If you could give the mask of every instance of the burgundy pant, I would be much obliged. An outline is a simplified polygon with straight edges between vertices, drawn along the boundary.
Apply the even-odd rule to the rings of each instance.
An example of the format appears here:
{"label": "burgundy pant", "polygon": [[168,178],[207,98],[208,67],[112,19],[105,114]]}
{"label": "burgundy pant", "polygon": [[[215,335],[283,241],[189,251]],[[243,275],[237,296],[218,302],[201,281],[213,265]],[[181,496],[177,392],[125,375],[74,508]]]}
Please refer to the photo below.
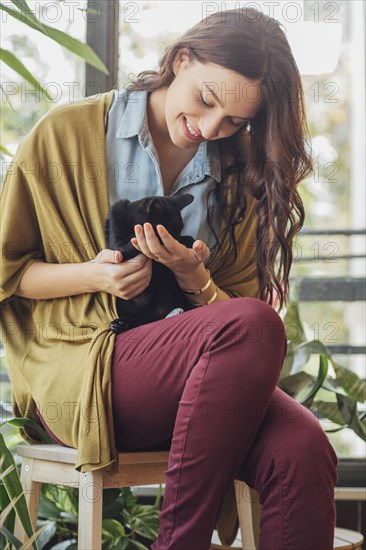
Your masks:
{"label": "burgundy pant", "polygon": [[124,332],[117,336],[113,360],[113,403],[118,449],[125,450],[160,448],[170,449],[158,539],[152,545],[151,550],[208,550],[223,498],[234,478],[244,481],[259,493],[262,510],[260,536],[260,550],[332,550],[335,522],[334,487],[337,481],[337,457],[325,433],[313,414],[276,387],[286,349],[286,340],[283,322],[274,309],[260,300],[252,298],[235,298],[191,311]]}

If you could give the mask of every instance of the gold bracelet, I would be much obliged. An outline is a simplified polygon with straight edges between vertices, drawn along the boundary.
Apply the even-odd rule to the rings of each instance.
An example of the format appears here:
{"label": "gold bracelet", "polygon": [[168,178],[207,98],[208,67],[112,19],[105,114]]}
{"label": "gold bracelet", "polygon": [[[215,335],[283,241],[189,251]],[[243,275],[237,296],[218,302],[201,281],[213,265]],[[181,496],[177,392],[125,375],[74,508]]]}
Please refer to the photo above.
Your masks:
{"label": "gold bracelet", "polygon": [[209,280],[208,281],[202,288],[194,290],[186,290],[182,288],[181,289],[184,293],[194,295],[198,295],[202,293],[207,290],[212,282],[213,282],[210,273],[210,272],[206,267],[206,270],[209,276]]}
{"label": "gold bracelet", "polygon": [[196,307],[199,307],[211,304],[216,299],[217,295],[217,290],[215,289],[214,295],[206,302],[202,304],[192,304]]}

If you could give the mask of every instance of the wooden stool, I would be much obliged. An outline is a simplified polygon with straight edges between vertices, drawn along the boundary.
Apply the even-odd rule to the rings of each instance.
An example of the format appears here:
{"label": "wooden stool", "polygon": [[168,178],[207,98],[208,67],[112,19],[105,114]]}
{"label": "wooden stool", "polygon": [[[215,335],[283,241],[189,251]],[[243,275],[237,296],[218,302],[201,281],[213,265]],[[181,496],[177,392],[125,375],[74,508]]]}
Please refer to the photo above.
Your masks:
{"label": "wooden stool", "polygon": [[362,546],[364,539],[363,535],[360,533],[352,530],[341,528],[336,528],[335,531],[334,545],[334,549],[341,550],[362,550]]}
{"label": "wooden stool", "polygon": [[[112,474],[102,469],[80,474],[75,468],[77,449],[56,445],[20,445],[17,449],[18,455],[22,457],[21,479],[33,527],[36,527],[39,503],[40,483],[47,483],[79,487],[78,548],[82,550],[100,550],[102,538],[102,492],[104,488],[111,488],[165,483],[165,474],[168,464],[169,451],[137,452],[124,452],[119,454],[119,464],[118,473]],[[261,510],[257,493],[241,481],[234,480],[235,492],[240,529],[236,539],[231,547],[219,545],[213,537],[212,548],[223,550],[231,548],[242,548],[242,550],[254,550],[258,548],[260,516]],[[335,533],[334,550],[362,550],[363,536],[359,533],[346,529],[336,528]],[[27,537],[17,517],[14,533],[23,543]]]}
{"label": "wooden stool", "polygon": [[[38,512],[40,491],[40,483],[47,483],[72,486],[79,488],[78,539],[78,548],[82,550],[100,550],[102,541],[102,489],[165,483],[165,475],[168,465],[169,451],[137,452],[124,452],[119,454],[119,467],[117,473],[111,474],[103,469],[99,469],[92,472],[81,473],[75,469],[76,455],[76,449],[55,445],[38,444],[40,445],[20,445],[17,449],[17,454],[22,457],[21,480],[30,514],[33,527],[35,529]],[[235,480],[235,492],[240,525],[242,529],[242,518],[246,515],[242,533],[243,540],[249,541],[254,540],[252,525],[251,502],[246,498],[241,498],[247,489],[249,495],[251,490],[242,482]],[[23,543],[27,538],[20,522],[17,517],[15,527],[15,534]]]}

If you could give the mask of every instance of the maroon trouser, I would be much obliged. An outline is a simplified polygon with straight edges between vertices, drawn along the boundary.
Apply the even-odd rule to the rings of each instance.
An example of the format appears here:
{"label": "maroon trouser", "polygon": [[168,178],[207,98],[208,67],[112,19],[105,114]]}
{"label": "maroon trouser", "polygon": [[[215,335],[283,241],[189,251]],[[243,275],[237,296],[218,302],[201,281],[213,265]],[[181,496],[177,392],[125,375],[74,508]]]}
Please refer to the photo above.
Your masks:
{"label": "maroon trouser", "polygon": [[314,415],[276,387],[286,350],[286,340],[283,321],[272,307],[255,298],[236,298],[206,306],[124,332],[117,336],[113,360],[113,402],[118,450],[170,448],[164,498],[160,515],[160,529],[158,539],[152,545],[151,550],[208,550],[223,498],[234,478],[244,481],[258,492],[262,509],[260,536],[260,550],[332,550],[335,522],[334,488],[337,481],[337,457],[325,433]]}

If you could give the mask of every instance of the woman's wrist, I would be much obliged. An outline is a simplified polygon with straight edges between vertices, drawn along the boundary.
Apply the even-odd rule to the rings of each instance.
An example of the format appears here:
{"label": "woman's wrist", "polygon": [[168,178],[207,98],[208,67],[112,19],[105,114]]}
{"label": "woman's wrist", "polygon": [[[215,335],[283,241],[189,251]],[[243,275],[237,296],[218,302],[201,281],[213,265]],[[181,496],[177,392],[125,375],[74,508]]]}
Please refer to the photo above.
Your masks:
{"label": "woman's wrist", "polygon": [[184,293],[188,301],[193,305],[198,306],[207,305],[215,301],[218,295],[218,290],[213,280],[209,271],[205,267],[203,263],[201,263],[196,270],[190,272],[184,275],[179,275],[175,274],[178,284]]}

